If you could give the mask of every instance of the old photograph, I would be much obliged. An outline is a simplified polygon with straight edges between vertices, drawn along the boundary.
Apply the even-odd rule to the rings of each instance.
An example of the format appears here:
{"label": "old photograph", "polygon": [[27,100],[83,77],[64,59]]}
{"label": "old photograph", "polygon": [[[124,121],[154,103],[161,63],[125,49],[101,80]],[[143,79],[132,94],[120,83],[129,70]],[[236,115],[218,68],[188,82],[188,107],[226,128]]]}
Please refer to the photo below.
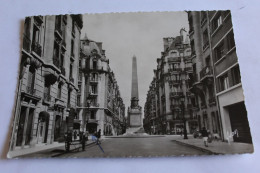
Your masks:
{"label": "old photograph", "polygon": [[12,131],[7,158],[71,158],[114,157],[160,157],[254,153],[248,118],[245,104],[239,67],[232,21],[232,12],[228,10],[224,11],[214,11],[147,12],[86,14],[37,16],[25,17],[22,30],[21,49],[16,99],[14,105]]}

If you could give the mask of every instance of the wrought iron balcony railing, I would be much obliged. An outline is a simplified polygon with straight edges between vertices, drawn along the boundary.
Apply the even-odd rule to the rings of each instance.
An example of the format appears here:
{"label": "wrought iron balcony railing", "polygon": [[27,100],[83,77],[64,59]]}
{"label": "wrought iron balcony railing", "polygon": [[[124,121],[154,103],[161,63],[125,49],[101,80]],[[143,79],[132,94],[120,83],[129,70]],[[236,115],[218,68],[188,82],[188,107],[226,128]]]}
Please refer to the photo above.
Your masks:
{"label": "wrought iron balcony railing", "polygon": [[59,57],[54,56],[53,59],[53,64],[57,67],[59,68],[60,66],[60,62],[58,58]]}
{"label": "wrought iron balcony railing", "polygon": [[212,97],[208,99],[209,104],[217,103],[216,102],[216,101],[215,97]]}
{"label": "wrought iron balcony railing", "polygon": [[51,95],[48,93],[44,93],[44,100],[48,102],[52,101],[51,100]]}
{"label": "wrought iron balcony railing", "polygon": [[24,33],[23,40],[23,49],[29,53],[31,48],[31,41],[29,37],[25,34]]}
{"label": "wrought iron balcony railing", "polygon": [[36,89],[32,88],[34,87],[28,86],[26,88],[26,93],[31,95],[35,95],[36,91]]}
{"label": "wrought iron balcony railing", "polygon": [[36,42],[32,42],[32,48],[31,46],[32,50],[33,51],[39,56],[41,56],[42,50],[42,46],[38,43]]}
{"label": "wrought iron balcony railing", "polygon": [[66,72],[64,67],[61,67],[61,73],[64,77],[66,74]]}
{"label": "wrought iron balcony railing", "polygon": [[211,66],[207,66],[203,68],[200,72],[200,77],[201,79],[205,77],[206,76],[214,74],[212,72],[212,67]]}
{"label": "wrought iron balcony railing", "polygon": [[204,43],[203,48],[204,51],[209,45],[209,41],[206,41],[206,43]]}
{"label": "wrought iron balcony railing", "polygon": [[70,82],[74,83],[74,79],[75,78],[71,77],[69,78]]}

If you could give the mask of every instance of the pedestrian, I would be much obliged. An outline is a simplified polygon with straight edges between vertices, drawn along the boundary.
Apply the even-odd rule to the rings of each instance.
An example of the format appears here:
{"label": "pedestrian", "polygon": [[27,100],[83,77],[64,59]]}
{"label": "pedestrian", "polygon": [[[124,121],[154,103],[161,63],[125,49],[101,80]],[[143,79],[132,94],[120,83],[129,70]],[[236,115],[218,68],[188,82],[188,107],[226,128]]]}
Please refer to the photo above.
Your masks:
{"label": "pedestrian", "polygon": [[78,139],[77,138],[77,131],[75,129],[74,134],[74,140]]}
{"label": "pedestrian", "polygon": [[201,134],[203,138],[204,145],[207,147],[208,147],[208,132],[204,126],[201,131]]}
{"label": "pedestrian", "polygon": [[83,131],[81,139],[82,145],[82,150],[85,151],[85,144],[86,140],[85,133]]}
{"label": "pedestrian", "polygon": [[101,130],[100,128],[96,135],[97,139],[96,143],[99,144],[101,144],[100,140],[101,134]]}

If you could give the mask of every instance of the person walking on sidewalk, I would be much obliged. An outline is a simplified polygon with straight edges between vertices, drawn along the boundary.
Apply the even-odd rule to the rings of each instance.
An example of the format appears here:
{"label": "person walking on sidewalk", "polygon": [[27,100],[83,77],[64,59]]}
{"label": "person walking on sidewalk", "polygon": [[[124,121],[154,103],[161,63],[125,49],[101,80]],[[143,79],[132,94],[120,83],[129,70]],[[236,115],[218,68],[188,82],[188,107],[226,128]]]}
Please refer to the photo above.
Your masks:
{"label": "person walking on sidewalk", "polygon": [[204,144],[207,148],[208,146],[208,133],[205,127],[203,127],[201,132],[203,139]]}
{"label": "person walking on sidewalk", "polygon": [[101,144],[100,140],[101,134],[101,130],[100,128],[96,135],[97,140],[96,143],[97,144]]}

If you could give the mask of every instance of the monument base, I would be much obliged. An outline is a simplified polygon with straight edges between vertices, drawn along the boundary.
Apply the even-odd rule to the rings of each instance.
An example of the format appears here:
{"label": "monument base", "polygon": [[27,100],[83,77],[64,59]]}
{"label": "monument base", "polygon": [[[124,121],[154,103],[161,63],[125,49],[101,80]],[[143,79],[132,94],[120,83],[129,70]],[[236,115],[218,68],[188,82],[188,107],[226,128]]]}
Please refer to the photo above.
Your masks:
{"label": "monument base", "polygon": [[130,128],[133,127],[140,127],[138,128],[142,127],[142,110],[139,106],[139,108],[129,108],[128,111],[128,117],[129,119],[128,118]]}

